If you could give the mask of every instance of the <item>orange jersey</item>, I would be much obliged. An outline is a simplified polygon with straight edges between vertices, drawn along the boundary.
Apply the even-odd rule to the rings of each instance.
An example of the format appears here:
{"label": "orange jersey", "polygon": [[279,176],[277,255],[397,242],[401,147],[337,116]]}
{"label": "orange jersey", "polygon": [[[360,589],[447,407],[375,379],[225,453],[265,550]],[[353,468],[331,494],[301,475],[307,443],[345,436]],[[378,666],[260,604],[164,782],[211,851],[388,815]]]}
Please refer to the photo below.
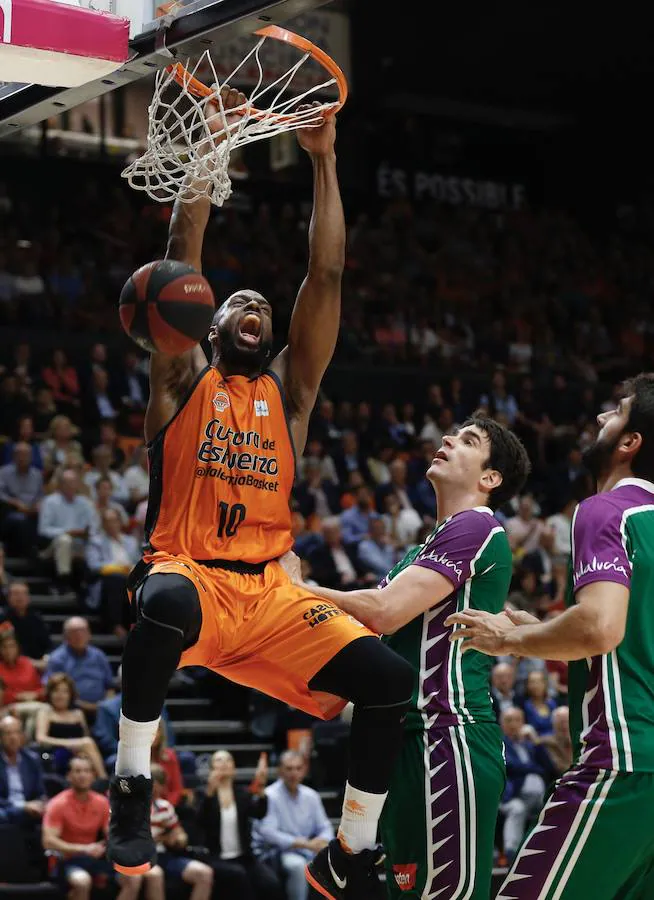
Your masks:
{"label": "orange jersey", "polygon": [[219,559],[258,563],[279,557],[292,547],[289,499],[295,475],[295,456],[286,416],[281,386],[276,376],[269,371],[253,379],[243,376],[223,377],[217,369],[208,366],[198,378],[192,391],[170,423],[155,437],[150,446],[150,490],[144,535],[150,552],[161,551],[201,561]]}

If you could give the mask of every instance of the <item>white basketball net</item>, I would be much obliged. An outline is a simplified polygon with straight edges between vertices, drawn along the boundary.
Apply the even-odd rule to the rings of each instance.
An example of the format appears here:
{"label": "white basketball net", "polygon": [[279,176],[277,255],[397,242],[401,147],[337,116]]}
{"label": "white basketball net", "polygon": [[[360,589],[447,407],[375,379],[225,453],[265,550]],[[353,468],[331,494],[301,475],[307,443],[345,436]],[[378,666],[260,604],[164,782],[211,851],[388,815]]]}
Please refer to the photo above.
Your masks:
{"label": "white basketball net", "polygon": [[[322,122],[322,113],[335,105],[329,102],[303,110],[297,108],[315,99],[315,95],[336,83],[334,78],[306,89],[289,99],[288,92],[296,74],[312,55],[307,52],[284,74],[267,86],[263,86],[264,70],[260,57],[261,48],[268,38],[262,37],[237,67],[221,81],[208,50],[191,69],[190,61],[185,64],[188,74],[182,86],[178,84],[172,71],[165,69],[157,73],[153,97],[149,109],[149,125],[145,152],[121,173],[134,189],[144,191],[157,202],[169,202],[176,199],[191,203],[199,196],[209,196],[214,205],[221,206],[231,194],[231,182],[228,172],[230,156],[235,148],[301,127],[318,127]],[[238,72],[252,59],[258,69],[258,80],[245,104],[226,113],[219,93],[223,85],[235,86],[239,84]],[[215,87],[210,97],[197,97],[190,89],[192,77],[199,78],[202,71],[202,81]],[[234,112],[240,113],[239,118],[227,120]],[[210,103],[216,104],[217,110],[213,112]]]}

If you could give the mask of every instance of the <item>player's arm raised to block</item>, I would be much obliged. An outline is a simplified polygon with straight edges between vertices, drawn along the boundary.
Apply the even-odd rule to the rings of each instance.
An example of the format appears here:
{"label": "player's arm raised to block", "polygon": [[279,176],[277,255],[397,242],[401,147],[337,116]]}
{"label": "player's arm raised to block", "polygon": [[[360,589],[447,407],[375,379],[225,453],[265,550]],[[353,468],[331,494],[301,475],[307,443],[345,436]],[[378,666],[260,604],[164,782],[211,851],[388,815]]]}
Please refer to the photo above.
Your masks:
{"label": "player's arm raised to block", "polygon": [[[152,354],[150,368],[150,397],[145,419],[145,437],[148,442],[173,418],[196,378],[208,364],[207,358],[201,346],[197,345],[190,350],[176,356],[159,353]],[[200,179],[190,180],[182,190],[182,197],[186,189],[194,198],[192,202],[183,202],[178,198],[174,205],[169,228],[168,243],[165,258],[185,263],[202,272],[202,247],[211,207],[208,191],[208,181]],[[225,111],[241,105],[246,100],[242,94],[224,87],[221,94]],[[209,109],[214,109],[208,126],[213,130],[211,119],[216,121],[215,129],[222,129],[222,121],[213,105],[209,103]],[[208,153],[212,147],[206,142],[203,152]],[[230,123],[230,115],[225,118]],[[216,143],[221,142],[218,136]]]}
{"label": "player's arm raised to block", "polygon": [[298,141],[310,156],[313,168],[313,210],[309,230],[309,261],[307,274],[300,288],[292,314],[287,345],[271,365],[280,378],[286,393],[296,451],[301,454],[305,443],[309,416],[314,406],[323,375],[333,355],[340,325],[341,283],[345,257],[345,222],[337,175],[335,149],[335,116],[327,116],[322,126],[298,130]]}

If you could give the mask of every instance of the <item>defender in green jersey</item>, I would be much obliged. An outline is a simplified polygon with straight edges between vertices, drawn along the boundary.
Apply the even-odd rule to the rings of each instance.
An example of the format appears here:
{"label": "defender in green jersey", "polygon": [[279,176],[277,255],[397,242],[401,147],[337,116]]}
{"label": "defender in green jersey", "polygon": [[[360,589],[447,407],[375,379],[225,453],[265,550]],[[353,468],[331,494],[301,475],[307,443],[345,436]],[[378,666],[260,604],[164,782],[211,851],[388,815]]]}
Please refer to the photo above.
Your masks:
{"label": "defender in green jersey", "polygon": [[468,610],[449,617],[464,648],[490,653],[570,660],[569,695],[572,737],[576,747],[573,767],[558,781],[536,825],[526,839],[496,900],[654,900],[654,547],[654,375],[641,375],[626,384],[624,397],[616,409],[599,415],[600,434],[586,454],[586,463],[597,478],[599,493],[579,504],[572,523],[572,553],[567,612],[547,623],[530,624],[525,614],[498,615]]}
{"label": "defender in green jersey", "polygon": [[453,434],[446,436],[427,474],[436,492],[438,524],[422,546],[416,547],[385,578],[378,589],[344,592],[312,587],[315,593],[333,602],[378,633],[415,668],[417,676],[405,732],[405,740],[381,820],[382,836],[387,854],[387,881],[389,897],[489,900],[495,821],[505,779],[501,732],[497,726],[489,694],[490,660],[481,654],[462,655],[458,646],[447,641],[451,630],[444,621],[451,612],[472,608],[498,612],[505,604],[513,563],[507,537],[492,511],[520,490],[530,467],[524,447],[512,433],[489,418],[471,418]]}

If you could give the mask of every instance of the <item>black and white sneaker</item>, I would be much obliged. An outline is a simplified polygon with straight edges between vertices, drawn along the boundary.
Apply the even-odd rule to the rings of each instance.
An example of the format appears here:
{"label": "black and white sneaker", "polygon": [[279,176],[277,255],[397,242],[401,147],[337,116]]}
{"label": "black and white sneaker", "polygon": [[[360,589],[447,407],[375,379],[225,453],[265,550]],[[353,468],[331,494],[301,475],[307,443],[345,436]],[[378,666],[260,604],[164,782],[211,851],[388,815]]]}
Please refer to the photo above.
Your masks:
{"label": "black and white sneaker", "polygon": [[305,872],[307,880],[311,887],[321,895],[329,900],[385,900],[386,894],[383,884],[378,880],[385,857],[383,849],[379,846],[373,850],[365,850],[357,854],[345,853],[338,839],[334,839],[307,865]]}
{"label": "black and white sneaker", "polygon": [[113,776],[110,782],[110,796],[111,816],[109,828],[107,856],[116,871],[122,874],[135,876],[149,872],[156,859],[156,847],[152,837],[151,824],[152,780],[141,775],[137,776]]}

